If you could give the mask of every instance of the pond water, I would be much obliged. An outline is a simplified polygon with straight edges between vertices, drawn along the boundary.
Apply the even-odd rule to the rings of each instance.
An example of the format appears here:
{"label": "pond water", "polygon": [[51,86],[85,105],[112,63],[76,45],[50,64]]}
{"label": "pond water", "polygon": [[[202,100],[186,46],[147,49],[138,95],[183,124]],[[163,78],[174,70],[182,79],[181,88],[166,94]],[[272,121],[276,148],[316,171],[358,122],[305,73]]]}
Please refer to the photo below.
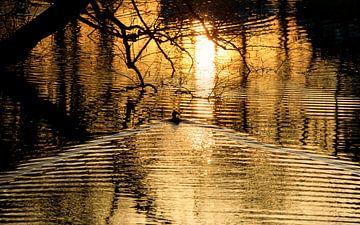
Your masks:
{"label": "pond water", "polygon": [[[18,81],[1,80],[0,99],[1,180],[0,209],[0,222],[26,224],[290,224],[354,224],[360,221],[360,164],[360,91],[360,25],[355,0],[340,5],[334,0],[323,7],[309,1],[208,1],[202,4],[191,1],[198,16],[186,12],[185,6],[175,7],[174,1],[138,1],[140,10],[146,11],[144,18],[150,23],[157,18],[169,33],[183,32],[180,42],[186,51],[176,51],[174,46],[163,44],[164,48],[173,61],[176,71],[173,77],[171,64],[160,54],[156,44],[149,44],[138,64],[146,82],[157,86],[157,92],[149,86],[144,90],[128,88],[136,83],[136,75],[124,65],[124,52],[120,40],[76,22],[39,43],[26,60],[11,69]],[[225,50],[205,36],[207,30],[239,47],[239,51]],[[129,1],[129,7],[122,8],[117,14],[122,21],[134,22]],[[176,125],[163,121],[170,118],[173,110],[179,111],[186,122]],[[145,41],[141,40],[133,44],[135,52],[140,50]],[[200,21],[198,15],[207,20]]]}
{"label": "pond water", "polygon": [[55,156],[32,159],[18,166],[16,170],[3,174],[1,181],[0,195],[2,210],[0,216],[0,222],[20,224],[258,224],[356,224],[360,219],[359,208],[360,169],[357,165],[338,160],[334,157],[326,157],[307,151],[263,144],[245,134],[214,126],[192,123],[181,123],[177,125],[167,122],[155,122],[135,129],[125,130],[113,135],[103,136],[94,140],[67,149]]}

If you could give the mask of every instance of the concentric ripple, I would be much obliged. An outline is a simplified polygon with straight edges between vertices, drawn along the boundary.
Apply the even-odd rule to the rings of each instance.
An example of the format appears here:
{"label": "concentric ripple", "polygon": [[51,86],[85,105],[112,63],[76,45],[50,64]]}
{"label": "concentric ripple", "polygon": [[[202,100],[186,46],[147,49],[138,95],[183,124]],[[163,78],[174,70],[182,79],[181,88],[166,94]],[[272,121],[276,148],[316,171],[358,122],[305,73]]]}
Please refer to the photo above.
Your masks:
{"label": "concentric ripple", "polygon": [[18,166],[15,170],[2,174],[0,181],[0,223],[5,224],[245,224],[357,224],[360,220],[360,169],[358,165],[314,153],[309,150],[285,148],[273,145],[262,144],[247,135],[214,126],[208,126],[187,122],[176,125],[165,122],[155,122],[137,129],[125,130],[115,135],[105,136],[78,146],[74,146],[55,156],[30,160]]}

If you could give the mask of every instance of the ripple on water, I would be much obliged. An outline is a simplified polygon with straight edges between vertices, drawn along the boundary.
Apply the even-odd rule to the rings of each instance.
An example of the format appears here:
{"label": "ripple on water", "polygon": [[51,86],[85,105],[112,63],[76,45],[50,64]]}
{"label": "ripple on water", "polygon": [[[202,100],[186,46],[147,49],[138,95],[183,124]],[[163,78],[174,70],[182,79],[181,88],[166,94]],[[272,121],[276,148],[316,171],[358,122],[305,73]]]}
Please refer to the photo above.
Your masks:
{"label": "ripple on water", "polygon": [[0,198],[0,221],[5,224],[9,223],[24,224],[237,224],[242,223],[261,224],[356,224],[360,219],[360,169],[358,165],[314,153],[310,150],[286,148],[261,143],[247,135],[210,125],[205,126],[193,123],[183,123],[177,126],[170,123],[157,122],[135,129],[129,129],[114,135],[105,136],[81,145],[74,146],[57,156],[30,160],[18,166],[16,170],[2,174],[0,181],[1,185]]}

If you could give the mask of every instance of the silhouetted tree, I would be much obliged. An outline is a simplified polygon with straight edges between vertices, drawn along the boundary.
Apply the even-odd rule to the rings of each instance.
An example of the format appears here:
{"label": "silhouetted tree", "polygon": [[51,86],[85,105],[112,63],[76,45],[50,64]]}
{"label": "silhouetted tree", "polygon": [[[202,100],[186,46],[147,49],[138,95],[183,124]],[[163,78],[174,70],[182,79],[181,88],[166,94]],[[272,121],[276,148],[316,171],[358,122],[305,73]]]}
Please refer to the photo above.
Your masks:
{"label": "silhouetted tree", "polygon": [[46,10],[34,19],[17,30],[8,38],[0,42],[0,63],[4,65],[13,63],[26,57],[30,50],[40,41],[44,38],[52,34],[56,31],[65,27],[69,21],[78,17],[82,11],[84,11],[90,0],[55,0],[55,2]]}
{"label": "silhouetted tree", "polygon": [[[164,26],[164,19],[160,15],[149,22],[144,17],[148,12],[141,11],[138,0],[130,0],[126,2],[122,0],[55,0],[53,4],[46,10],[34,19],[17,30],[9,37],[0,43],[0,64],[7,65],[18,61],[25,58],[33,47],[44,38],[50,35],[56,31],[65,27],[71,20],[78,19],[84,23],[96,29],[120,39],[124,50],[124,60],[127,67],[135,72],[137,76],[138,83],[137,87],[143,88],[147,86],[151,86],[156,90],[154,85],[145,83],[143,73],[138,67],[137,64],[142,57],[149,44],[153,43],[172,68],[171,76],[174,76],[176,69],[172,58],[163,47],[165,43],[175,47],[178,50],[184,52],[192,59],[191,55],[182,45],[181,40],[183,37],[193,35],[185,25],[185,29],[182,23],[173,27],[170,32],[168,27]],[[192,1],[181,1],[173,0],[176,9],[184,8],[180,12],[185,11],[204,28],[202,34],[205,35],[217,45],[225,49],[238,51],[243,60],[245,66],[248,71],[245,75],[246,77],[250,71],[245,59],[245,53],[243,49],[220,35],[215,25],[210,29],[207,25],[209,21],[196,10],[197,5]],[[120,9],[125,9],[131,11],[135,19],[127,23],[121,20],[118,15]],[[135,50],[134,46],[141,41],[142,47]]]}

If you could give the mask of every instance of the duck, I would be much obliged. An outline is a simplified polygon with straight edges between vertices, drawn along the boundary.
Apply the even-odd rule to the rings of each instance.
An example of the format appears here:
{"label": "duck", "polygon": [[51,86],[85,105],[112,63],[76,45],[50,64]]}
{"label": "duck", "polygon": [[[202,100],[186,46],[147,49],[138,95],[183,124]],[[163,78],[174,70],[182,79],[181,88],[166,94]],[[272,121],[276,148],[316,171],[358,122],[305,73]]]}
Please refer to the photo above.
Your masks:
{"label": "duck", "polygon": [[180,113],[178,111],[174,110],[173,109],[172,115],[172,119],[171,117],[170,122],[177,124],[179,124],[182,120],[180,118]]}

